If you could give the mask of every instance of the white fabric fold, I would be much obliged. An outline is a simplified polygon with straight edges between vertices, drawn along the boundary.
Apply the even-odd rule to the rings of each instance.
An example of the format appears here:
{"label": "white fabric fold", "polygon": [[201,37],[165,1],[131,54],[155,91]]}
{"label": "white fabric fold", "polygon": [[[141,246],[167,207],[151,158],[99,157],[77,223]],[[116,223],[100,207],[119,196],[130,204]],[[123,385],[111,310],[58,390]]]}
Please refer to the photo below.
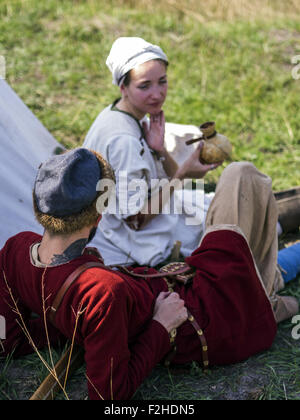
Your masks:
{"label": "white fabric fold", "polygon": [[168,62],[167,56],[159,46],[150,43],[139,37],[119,37],[113,44],[110,53],[105,62],[112,74],[112,83],[120,86],[126,73],[139,65],[151,60],[158,59]]}

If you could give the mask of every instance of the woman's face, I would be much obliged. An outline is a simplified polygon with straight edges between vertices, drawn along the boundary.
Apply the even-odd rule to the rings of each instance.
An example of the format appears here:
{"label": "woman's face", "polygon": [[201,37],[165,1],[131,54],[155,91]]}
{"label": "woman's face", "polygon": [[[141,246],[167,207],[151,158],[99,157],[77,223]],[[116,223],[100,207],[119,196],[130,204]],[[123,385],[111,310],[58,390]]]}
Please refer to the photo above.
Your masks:
{"label": "woman's face", "polygon": [[138,66],[130,72],[130,82],[128,86],[122,85],[121,90],[123,97],[130,108],[131,113],[139,119],[143,118],[145,114],[155,115],[160,112],[166,98],[168,87],[167,76],[166,71],[167,67],[165,63],[159,60],[152,60]]}

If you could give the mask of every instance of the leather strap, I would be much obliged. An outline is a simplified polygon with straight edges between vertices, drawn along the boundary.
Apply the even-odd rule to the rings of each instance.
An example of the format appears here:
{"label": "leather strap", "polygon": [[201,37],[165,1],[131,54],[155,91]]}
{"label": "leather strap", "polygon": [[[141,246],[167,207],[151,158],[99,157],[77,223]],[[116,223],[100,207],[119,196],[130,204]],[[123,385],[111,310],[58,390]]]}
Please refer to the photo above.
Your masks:
{"label": "leather strap", "polygon": [[188,319],[196,331],[199,338],[201,344],[202,354],[203,370],[207,372],[209,364],[208,353],[208,347],[206,339],[203,331],[200,327],[198,323],[190,312],[191,311],[187,310],[188,314]]}
{"label": "leather strap", "polygon": [[105,267],[102,263],[94,262],[87,262],[79,267],[69,275],[59,290],[50,308],[49,317],[50,322],[55,325],[55,316],[58,309],[62,301],[65,294],[69,288],[80,275],[86,270],[90,268],[95,267],[103,268]]}
{"label": "leather strap", "polygon": [[[188,309],[187,310],[188,316],[188,320],[192,325],[196,331],[198,337],[200,341],[201,346],[202,356],[203,369],[205,373],[208,371],[209,364],[208,351],[208,347],[206,339],[203,331],[194,317]],[[175,329],[171,331],[170,337],[170,341],[172,346],[172,350],[168,355],[165,360],[165,366],[169,366],[172,360],[176,353],[176,348],[175,341],[177,330]],[[170,283],[167,278],[164,278],[170,292],[174,292],[174,283]],[[173,337],[172,335],[173,332]]]}
{"label": "leather strap", "polygon": [[117,266],[109,266],[111,267],[115,267],[117,268],[124,273],[134,277],[145,278],[156,278],[168,276],[173,276],[180,275],[192,270],[193,269],[189,266],[185,266],[176,270],[171,271],[161,271],[157,273],[153,274],[138,274],[129,270],[125,267],[116,265]]}

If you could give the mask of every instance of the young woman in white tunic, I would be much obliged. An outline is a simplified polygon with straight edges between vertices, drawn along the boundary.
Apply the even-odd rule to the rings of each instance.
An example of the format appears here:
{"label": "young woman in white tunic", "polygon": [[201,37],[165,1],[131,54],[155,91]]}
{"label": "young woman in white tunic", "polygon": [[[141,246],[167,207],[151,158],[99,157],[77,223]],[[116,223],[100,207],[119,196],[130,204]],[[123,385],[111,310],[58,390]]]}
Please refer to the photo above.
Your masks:
{"label": "young woman in white tunic", "polygon": [[[101,153],[104,158],[108,160],[115,172],[117,180],[117,210],[104,214],[99,226],[100,231],[96,240],[102,251],[102,255],[106,264],[119,264],[128,265],[133,264],[155,266],[168,258],[176,241],[181,241],[181,253],[185,256],[190,255],[197,247],[204,231],[206,213],[213,196],[204,194],[202,182],[194,192],[183,183],[183,179],[202,178],[210,170],[215,169],[218,165],[206,165],[199,162],[200,146],[180,168],[171,157],[164,146],[164,136],[165,120],[162,108],[166,98],[168,88],[167,71],[168,59],[160,47],[150,44],[140,38],[118,38],[113,45],[107,63],[113,75],[113,83],[119,86],[122,97],[107,107],[100,113],[90,129],[84,142],[83,146]],[[168,199],[170,189],[167,184],[163,191],[167,194],[159,193],[157,185],[160,180],[172,180],[179,179],[179,189]],[[141,199],[141,185],[145,193]],[[155,203],[157,208],[154,215]]]}
{"label": "young woman in white tunic", "polygon": [[113,83],[119,86],[121,97],[99,114],[88,133],[83,146],[98,151],[110,163],[116,173],[116,203],[102,217],[94,244],[99,247],[106,264],[139,265],[156,266],[168,258],[176,241],[181,241],[181,254],[188,257],[197,247],[205,232],[218,229],[232,229],[246,237],[263,283],[269,296],[278,322],[297,313],[299,306],[295,297],[277,295],[284,286],[284,280],[277,264],[278,248],[277,226],[278,222],[278,210],[272,188],[272,180],[249,162],[233,162],[224,169],[217,184],[215,194],[205,195],[203,189],[193,190],[175,190],[170,199],[170,189],[168,185],[159,190],[158,185],[161,180],[178,181],[203,178],[207,172],[214,169],[222,163],[209,165],[200,162],[201,143],[184,163],[179,167],[169,154],[164,145],[165,120],[162,108],[166,98],[168,87],[167,73],[168,59],[160,47],[134,37],[122,37],[115,41],[106,62],[113,76]]}

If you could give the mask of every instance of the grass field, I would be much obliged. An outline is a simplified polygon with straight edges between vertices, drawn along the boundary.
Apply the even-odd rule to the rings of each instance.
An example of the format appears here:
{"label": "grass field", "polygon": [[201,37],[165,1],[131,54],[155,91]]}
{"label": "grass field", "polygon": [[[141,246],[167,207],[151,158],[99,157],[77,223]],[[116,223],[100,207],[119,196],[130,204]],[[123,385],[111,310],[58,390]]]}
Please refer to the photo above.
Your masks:
{"label": "grass field", "polygon": [[[111,84],[111,75],[104,64],[113,40],[119,36],[140,36],[163,47],[169,58],[169,95],[164,109],[167,121],[198,125],[207,120],[215,120],[219,130],[230,138],[234,146],[234,160],[251,160],[259,169],[272,177],[274,190],[300,185],[300,121],[298,117],[300,90],[300,5],[298,1],[260,0],[192,0],[188,1],[170,0],[163,1],[125,0],[73,0],[0,0],[0,55],[6,59],[6,80],[58,141],[68,148],[81,145],[91,124],[101,109],[118,96],[118,89]],[[199,367],[194,365],[176,371],[158,367],[137,392],[135,399],[300,399],[300,340],[294,340],[291,335],[293,324],[289,320],[281,325],[275,342],[271,350],[235,366],[213,369],[205,376]],[[27,399],[46,373],[35,355],[17,361],[5,360],[0,362],[0,399]],[[69,394],[71,399],[86,397],[85,380],[82,368],[71,381]],[[300,298],[299,278],[290,285],[287,292]],[[207,178],[214,183],[220,174],[221,168]],[[285,238],[285,242],[299,240],[299,236]]]}

